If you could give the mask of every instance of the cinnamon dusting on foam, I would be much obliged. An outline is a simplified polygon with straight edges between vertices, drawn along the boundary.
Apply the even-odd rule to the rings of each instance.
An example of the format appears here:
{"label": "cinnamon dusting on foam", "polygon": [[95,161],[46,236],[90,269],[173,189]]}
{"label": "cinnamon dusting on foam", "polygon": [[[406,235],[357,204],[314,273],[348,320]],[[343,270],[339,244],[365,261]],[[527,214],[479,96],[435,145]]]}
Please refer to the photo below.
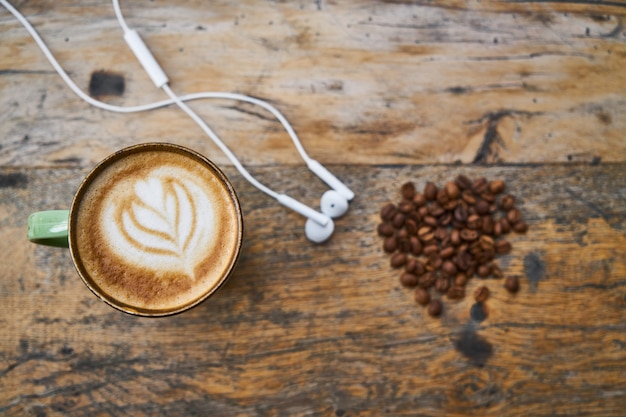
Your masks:
{"label": "cinnamon dusting on foam", "polygon": [[111,298],[133,307],[143,309],[167,310],[192,303],[220,284],[225,277],[223,272],[232,266],[240,233],[238,213],[228,189],[209,168],[193,158],[167,149],[136,153],[114,162],[100,173],[89,186],[79,206],[76,224],[76,238],[79,255],[94,285]]}

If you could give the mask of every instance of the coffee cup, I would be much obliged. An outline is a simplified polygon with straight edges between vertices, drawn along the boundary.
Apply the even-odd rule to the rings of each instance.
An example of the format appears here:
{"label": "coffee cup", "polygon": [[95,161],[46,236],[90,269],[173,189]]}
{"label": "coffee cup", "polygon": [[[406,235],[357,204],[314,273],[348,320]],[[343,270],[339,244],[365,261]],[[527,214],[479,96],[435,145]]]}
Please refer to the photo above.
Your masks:
{"label": "coffee cup", "polygon": [[31,214],[28,220],[28,239],[37,244],[69,247],[73,263],[84,284],[99,298],[114,308],[133,315],[157,317],[183,312],[199,304],[217,291],[231,275],[240,254],[243,237],[243,218],[238,198],[232,184],[215,164],[197,152],[178,145],[163,143],[145,143],[123,149],[107,157],[94,168],[80,184],[69,210],[42,211]]}

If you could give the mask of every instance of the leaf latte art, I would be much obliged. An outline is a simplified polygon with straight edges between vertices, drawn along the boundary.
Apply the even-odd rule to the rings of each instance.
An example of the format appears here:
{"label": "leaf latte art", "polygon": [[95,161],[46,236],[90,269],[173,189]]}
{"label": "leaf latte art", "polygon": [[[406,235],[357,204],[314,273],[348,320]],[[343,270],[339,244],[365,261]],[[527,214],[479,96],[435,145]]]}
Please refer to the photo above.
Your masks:
{"label": "leaf latte art", "polygon": [[111,247],[120,257],[133,259],[133,264],[149,269],[182,273],[195,281],[195,268],[210,247],[214,228],[214,214],[211,200],[199,185],[195,183],[192,177],[184,176],[173,176],[165,169],[156,169],[146,178],[137,180],[124,198],[112,199],[105,205],[104,216],[100,219],[109,226],[102,229],[110,235],[106,238],[113,243]]}
{"label": "leaf latte art", "polygon": [[70,214],[70,246],[79,274],[90,289],[106,302],[123,311],[141,315],[158,316],[176,313],[196,305],[219,289],[229,276],[238,258],[243,237],[243,219],[235,192],[225,175],[209,160],[192,151],[173,144],[151,143],[132,146],[113,155],[94,168],[79,187]]}

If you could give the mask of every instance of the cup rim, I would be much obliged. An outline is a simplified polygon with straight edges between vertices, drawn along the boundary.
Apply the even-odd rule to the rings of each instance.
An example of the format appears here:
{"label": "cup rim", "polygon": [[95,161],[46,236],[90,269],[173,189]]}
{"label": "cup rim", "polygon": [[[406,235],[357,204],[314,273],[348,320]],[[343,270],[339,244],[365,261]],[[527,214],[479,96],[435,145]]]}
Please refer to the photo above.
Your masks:
{"label": "cup rim", "polygon": [[[95,165],[81,182],[74,196],[70,209],[68,225],[68,238],[70,254],[75,268],[83,282],[92,293],[111,307],[130,315],[146,317],[161,317],[179,314],[196,306],[214,294],[228,281],[234,270],[242,250],[244,229],[243,216],[238,196],[231,182],[220,168],[208,158],[196,151],[184,146],[165,142],[146,142],[125,147],[111,154]],[[76,240],[74,234],[76,227],[78,207],[92,181],[104,170],[114,163],[130,155],[153,150],[173,152],[191,157],[213,171],[221,183],[225,185],[235,210],[238,229],[235,248],[227,267],[217,283],[199,297],[175,308],[165,309],[151,309],[138,307],[127,304],[107,295],[92,279],[81,261]]]}

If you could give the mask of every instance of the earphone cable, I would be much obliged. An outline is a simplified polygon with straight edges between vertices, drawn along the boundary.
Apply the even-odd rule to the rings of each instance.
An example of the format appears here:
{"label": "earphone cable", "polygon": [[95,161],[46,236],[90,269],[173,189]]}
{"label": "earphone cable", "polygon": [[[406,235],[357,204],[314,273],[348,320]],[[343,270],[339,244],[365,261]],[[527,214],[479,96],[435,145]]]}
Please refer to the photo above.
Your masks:
{"label": "earphone cable", "polygon": [[[51,65],[68,87],[80,98],[92,106],[108,111],[120,113],[130,113],[147,111],[169,106],[176,103],[174,99],[158,101],[142,105],[130,106],[122,106],[112,105],[95,99],[84,93],[74,82],[60,65],[36,30],[25,17],[6,0],[0,0],[0,2],[18,21],[27,30]],[[292,140],[301,157],[308,163],[311,159],[306,152],[293,128],[284,115],[268,102],[249,96],[235,93],[221,92],[198,92],[179,96],[180,101],[184,102],[203,99],[224,99],[250,103],[258,106],[270,112],[281,124]],[[125,32],[129,30],[121,12],[118,1],[113,0],[115,13],[120,25]]]}
{"label": "earphone cable", "polygon": [[254,186],[271,197],[277,199],[279,198],[278,194],[254,178],[243,166],[232,152],[209,126],[171,90],[168,84],[164,84],[161,88],[181,110],[182,110],[199,126],[230,160],[243,177]]}

